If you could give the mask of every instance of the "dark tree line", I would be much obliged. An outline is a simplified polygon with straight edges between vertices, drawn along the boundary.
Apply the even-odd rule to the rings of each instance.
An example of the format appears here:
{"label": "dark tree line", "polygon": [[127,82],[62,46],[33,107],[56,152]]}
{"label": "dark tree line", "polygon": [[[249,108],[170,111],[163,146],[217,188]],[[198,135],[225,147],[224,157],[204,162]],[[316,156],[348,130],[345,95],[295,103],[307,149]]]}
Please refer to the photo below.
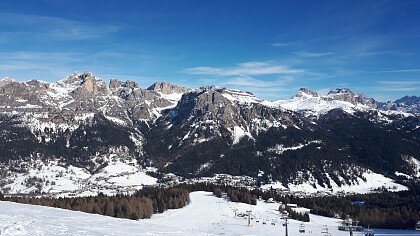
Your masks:
{"label": "dark tree line", "polygon": [[139,219],[150,218],[155,212],[162,212],[169,209],[183,208],[189,201],[189,193],[187,190],[179,188],[145,188],[138,191],[132,196],[121,195],[111,196],[107,196],[100,194],[94,197],[59,198],[26,198],[16,197],[4,198],[5,200],[27,204],[47,206],[71,210],[104,215],[121,218],[126,218],[135,220]]}
{"label": "dark tree line", "polygon": [[363,226],[369,226],[379,228],[406,229],[413,229],[415,225],[420,219],[420,195],[418,190],[398,192],[389,192],[366,194],[361,194],[344,197],[339,197],[335,196],[300,199],[295,200],[300,205],[311,209],[311,213],[330,217],[334,217],[338,216],[342,218],[350,217],[358,221]]}
{"label": "dark tree line", "polygon": [[[309,214],[307,212],[303,213],[300,213],[293,210],[293,208],[289,207],[285,207],[285,209],[283,209],[289,213],[288,217],[289,216],[292,219],[304,222],[309,222],[310,220]],[[280,206],[279,211],[283,210]]]}

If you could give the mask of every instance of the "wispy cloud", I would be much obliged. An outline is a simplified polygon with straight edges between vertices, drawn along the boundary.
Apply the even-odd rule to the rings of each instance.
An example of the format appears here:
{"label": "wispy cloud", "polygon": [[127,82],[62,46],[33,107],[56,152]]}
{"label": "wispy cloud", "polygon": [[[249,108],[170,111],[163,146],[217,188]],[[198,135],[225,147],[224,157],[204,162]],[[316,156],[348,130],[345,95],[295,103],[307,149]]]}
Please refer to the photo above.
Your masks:
{"label": "wispy cloud", "polygon": [[250,62],[240,63],[233,67],[222,68],[220,67],[195,67],[186,69],[183,71],[190,74],[203,75],[230,76],[245,76],[264,75],[287,74],[295,74],[304,73],[304,70],[298,69],[294,69],[287,66],[276,64],[270,61],[252,61]]}
{"label": "wispy cloud", "polygon": [[286,84],[295,80],[295,78],[291,77],[289,77],[281,79],[277,79],[269,81],[266,81],[252,78],[248,77],[237,77],[235,78],[231,78],[224,82],[224,84],[228,85],[239,86],[247,87],[262,88],[266,88],[282,86]]}
{"label": "wispy cloud", "polygon": [[414,68],[410,69],[395,69],[385,70],[371,71],[365,72],[368,73],[405,73],[416,72],[420,72],[420,68]]}
{"label": "wispy cloud", "polygon": [[409,81],[405,80],[407,81],[378,81],[379,85],[379,86],[374,88],[379,89],[383,91],[399,92],[412,91],[420,91],[420,81]]}
{"label": "wispy cloud", "polygon": [[13,36],[15,34],[21,35],[28,32],[32,37],[41,36],[66,40],[78,40],[95,39],[106,36],[110,34],[115,33],[122,29],[122,25],[112,24],[101,24],[75,20],[71,20],[59,17],[45,16],[5,13],[0,13],[0,24],[9,28],[8,32],[6,32],[9,36]]}
{"label": "wispy cloud", "polygon": [[198,80],[204,84],[213,84],[226,87],[250,91],[259,97],[272,98],[284,98],[289,97],[289,94],[297,90],[297,86],[291,86],[295,81],[300,79],[302,76],[307,77],[311,73],[302,69],[298,69],[287,66],[274,61],[249,61],[251,62],[240,63],[230,67],[195,67],[186,69],[182,72],[194,75],[201,75],[205,77]]}
{"label": "wispy cloud", "polygon": [[[58,52],[44,53],[46,52],[29,52],[23,51],[21,52],[6,52],[0,53],[0,76],[10,76],[20,80],[26,80],[35,77],[45,80],[55,80],[67,75],[75,70],[82,70],[85,68],[75,68],[75,64],[82,62],[83,58],[87,58],[85,54],[78,53]],[[41,75],[48,77],[44,77],[40,78]],[[29,73],[31,77],[27,77]]]}
{"label": "wispy cloud", "polygon": [[322,57],[336,54],[333,52],[312,52],[302,51],[298,51],[300,52],[295,52],[295,56],[296,55],[300,57],[307,57],[309,58],[314,57],[312,58],[318,57]]}
{"label": "wispy cloud", "polygon": [[397,86],[411,86],[420,85],[420,81],[379,81],[381,84]]}
{"label": "wispy cloud", "polygon": [[292,45],[290,44],[292,43],[288,43],[276,42],[277,43],[272,43],[271,46],[276,47],[284,47]]}

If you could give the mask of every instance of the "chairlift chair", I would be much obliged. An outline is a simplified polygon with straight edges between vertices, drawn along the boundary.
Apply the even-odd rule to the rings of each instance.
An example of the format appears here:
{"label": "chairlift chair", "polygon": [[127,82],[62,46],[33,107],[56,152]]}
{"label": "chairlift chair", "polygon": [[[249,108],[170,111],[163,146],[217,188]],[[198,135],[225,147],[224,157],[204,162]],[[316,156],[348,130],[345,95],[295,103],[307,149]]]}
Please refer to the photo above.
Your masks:
{"label": "chairlift chair", "polygon": [[374,236],[375,235],[373,230],[367,230],[364,234],[364,236]]}
{"label": "chairlift chair", "polygon": [[324,229],[323,227],[321,233],[328,234],[329,232],[328,233],[328,229],[327,225],[323,225]]}

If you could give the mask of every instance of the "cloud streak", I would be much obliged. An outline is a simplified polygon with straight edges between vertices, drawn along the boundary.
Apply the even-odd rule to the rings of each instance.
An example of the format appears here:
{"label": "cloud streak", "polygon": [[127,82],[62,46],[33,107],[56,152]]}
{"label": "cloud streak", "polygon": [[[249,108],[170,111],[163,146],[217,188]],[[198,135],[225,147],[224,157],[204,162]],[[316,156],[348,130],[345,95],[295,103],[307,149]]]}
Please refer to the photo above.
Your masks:
{"label": "cloud streak", "polygon": [[378,81],[379,85],[378,87],[375,87],[375,89],[392,92],[402,92],[419,91],[420,89],[420,81]]}
{"label": "cloud streak", "polygon": [[261,61],[252,61],[250,62],[240,63],[233,67],[222,68],[220,67],[195,67],[186,69],[183,71],[189,74],[200,75],[228,76],[245,76],[268,75],[291,74],[300,74],[306,71],[298,69],[293,69],[289,67],[282,65],[274,64],[273,62]]}
{"label": "cloud streak", "polygon": [[107,25],[67,19],[59,17],[43,16],[23,14],[0,13],[0,24],[8,28],[8,35],[13,37],[13,34],[22,35],[22,33],[29,33],[32,37],[36,36],[43,37],[48,37],[56,39],[69,40],[83,40],[100,38],[111,34],[116,33],[122,29],[122,25],[112,24]]}
{"label": "cloud streak", "polygon": [[314,52],[298,51],[300,52],[295,52],[295,56],[296,55],[300,57],[305,57],[309,58],[322,57],[336,54],[332,52]]}
{"label": "cloud streak", "polygon": [[386,70],[372,71],[366,72],[369,73],[405,73],[416,72],[420,72],[420,68],[415,68],[411,69],[396,69]]}

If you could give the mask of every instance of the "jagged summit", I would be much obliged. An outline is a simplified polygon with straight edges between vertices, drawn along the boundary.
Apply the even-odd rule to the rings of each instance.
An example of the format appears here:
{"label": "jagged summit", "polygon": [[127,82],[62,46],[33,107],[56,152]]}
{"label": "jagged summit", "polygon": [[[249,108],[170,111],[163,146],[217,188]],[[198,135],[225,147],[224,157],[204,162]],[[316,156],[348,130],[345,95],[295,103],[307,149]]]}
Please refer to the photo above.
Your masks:
{"label": "jagged summit", "polygon": [[128,80],[124,82],[121,81],[117,79],[112,78],[110,81],[109,85],[109,89],[114,92],[115,91],[120,88],[124,88],[133,89],[139,88],[139,86],[137,82]]}
{"label": "jagged summit", "polygon": [[0,80],[0,81],[7,82],[15,82],[16,80],[10,77],[5,77]]}
{"label": "jagged summit", "polygon": [[353,92],[348,88],[338,88],[331,90],[327,95],[339,94],[348,93],[353,94]]}
{"label": "jagged summit", "polygon": [[0,80],[0,87],[4,86],[5,85],[10,83],[17,82],[17,81],[10,77],[4,77],[4,78]]}
{"label": "jagged summit", "polygon": [[86,71],[82,73],[80,72],[75,72],[63,79],[57,82],[57,83],[70,84],[81,84],[85,81],[90,78],[92,78],[100,80],[101,79],[93,75],[93,73],[89,71]]}
{"label": "jagged summit", "polygon": [[412,95],[414,96],[405,96],[399,99],[395,100],[395,103],[402,105],[412,105],[419,104],[420,102],[420,96],[416,96]]}
{"label": "jagged summit", "polygon": [[149,87],[147,89],[152,91],[159,92],[163,94],[184,93],[191,91],[191,89],[189,88],[184,87],[176,85],[166,82],[156,82]]}
{"label": "jagged summit", "polygon": [[328,93],[326,97],[331,98],[329,99],[344,101],[349,102],[355,105],[359,104],[370,107],[371,108],[377,108],[381,105],[374,99],[369,97],[362,93],[355,93],[349,89],[347,88],[338,88],[332,90]]}
{"label": "jagged summit", "polygon": [[319,97],[319,94],[315,91],[311,90],[307,88],[300,88],[296,96],[308,96]]}

